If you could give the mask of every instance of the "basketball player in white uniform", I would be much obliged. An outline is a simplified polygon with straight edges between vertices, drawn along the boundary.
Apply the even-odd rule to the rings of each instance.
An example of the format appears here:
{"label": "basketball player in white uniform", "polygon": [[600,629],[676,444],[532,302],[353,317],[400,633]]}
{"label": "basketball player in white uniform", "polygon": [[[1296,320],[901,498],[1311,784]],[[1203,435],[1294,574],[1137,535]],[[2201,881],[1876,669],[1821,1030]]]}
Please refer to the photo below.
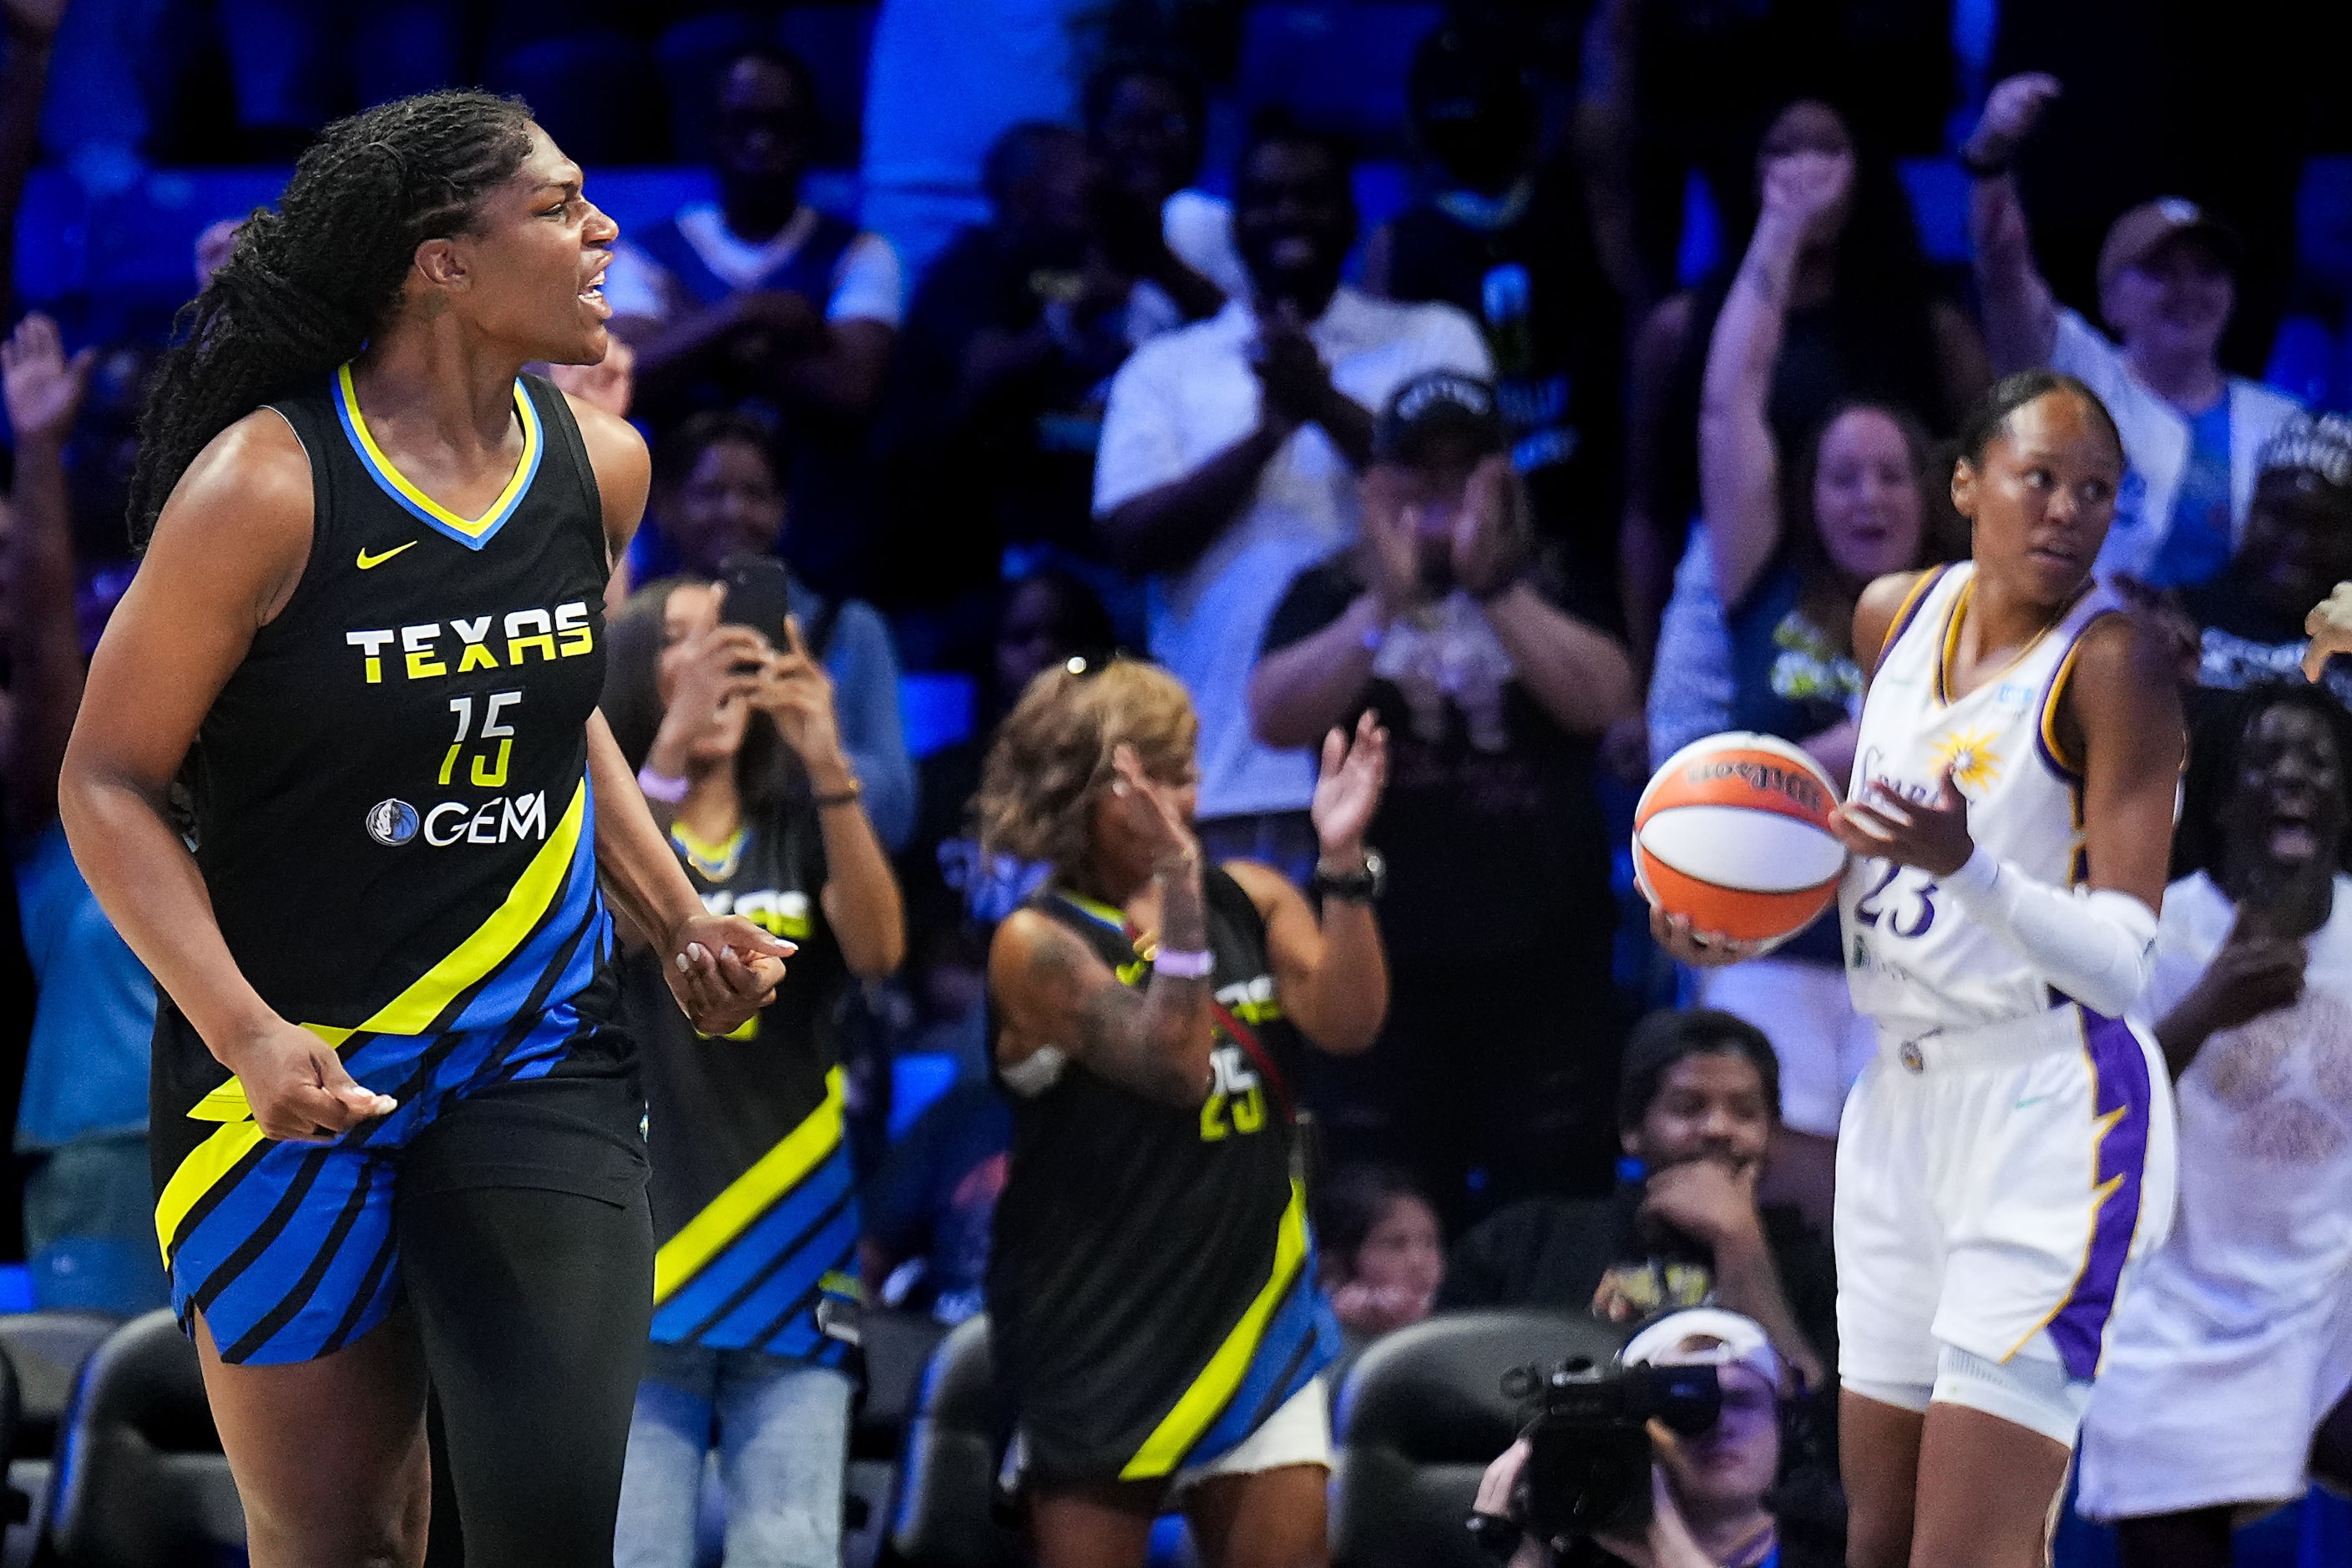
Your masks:
{"label": "basketball player in white uniform", "polygon": [[[1973,561],[1873,584],[1855,615],[1855,656],[1873,678],[1861,719],[1852,795],[1836,826],[1853,855],[1840,900],[1854,1004],[1875,1023],[1881,1049],[1849,1099],[1841,1130],[1836,1204],[1843,1469],[1853,1568],[2037,1568],[2112,1309],[2133,1265],[2162,1241],[2172,1206],[2174,1129],[2166,1073],[2154,1046],[2120,1020],[2147,980],[2185,741],[2175,679],[2161,646],[2102,595],[2091,577],[2124,465],[2113,423],[2087,387],[2051,372],[2030,372],[1997,384],[1964,431],[1953,500],[1973,524]],[[1667,919],[1662,931],[1677,956],[1720,963],[1739,950]]]}

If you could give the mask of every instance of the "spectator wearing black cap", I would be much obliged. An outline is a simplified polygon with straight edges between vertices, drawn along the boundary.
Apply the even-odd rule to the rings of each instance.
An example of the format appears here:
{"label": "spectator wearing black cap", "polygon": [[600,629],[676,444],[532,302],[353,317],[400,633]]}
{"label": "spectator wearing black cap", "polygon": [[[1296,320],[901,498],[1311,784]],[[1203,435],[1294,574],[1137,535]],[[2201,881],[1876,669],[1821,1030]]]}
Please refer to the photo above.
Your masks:
{"label": "spectator wearing black cap", "polygon": [[1602,1190],[1614,1152],[1602,1118],[1620,1030],[1610,965],[1614,908],[1609,890],[1609,838],[1592,786],[1599,735],[1639,700],[1629,658],[1606,625],[1608,585],[1561,570],[1557,552],[1536,548],[1491,385],[1440,372],[1409,381],[1384,406],[1364,488],[1362,536],[1354,548],[1297,575],[1273,614],[1248,693],[1255,731],[1268,747],[1298,747],[1371,710],[1393,738],[1391,784],[1370,834],[1386,858],[1390,892],[1381,913],[1395,975],[1389,1026],[1369,1057],[1331,1068],[1320,1088],[1328,1140],[1339,1157],[1395,1160],[1410,1168],[1454,1226],[1471,1210],[1538,1193]]}
{"label": "spectator wearing black cap", "polygon": [[2127,468],[2098,565],[2102,579],[2128,578],[2159,588],[2206,584],[2219,575],[2242,541],[2256,486],[2258,454],[2298,405],[2285,393],[2224,372],[2219,353],[2234,309],[2239,243],[2233,229],[2193,203],[2171,196],[2133,206],[2116,220],[2098,252],[2098,310],[2117,336],[2112,340],[2056,299],[2037,268],[2011,165],[2061,85],[2048,75],[2024,74],[1998,83],[1961,155],[1973,178],[1969,222],[1990,353],[2001,374],[2044,365],[2076,375],[2100,395],[2122,435]]}
{"label": "spectator wearing black cap", "polygon": [[1617,1110],[1622,1152],[1641,1171],[1605,1199],[1536,1199],[1499,1212],[1461,1238],[1449,1258],[1438,1310],[1540,1304],[1632,1321],[1673,1308],[1717,1304],[1761,1322],[1809,1388],[1821,1389],[1835,1352],[1835,1267],[1829,1240],[1791,1206],[1757,1202],[1756,1194],[1779,1113],[1780,1072],[1770,1044],[1755,1026],[1727,1013],[1690,1009],[1653,1014],[1636,1028],[1626,1047]]}
{"label": "spectator wearing black cap", "polygon": [[1568,156],[1538,159],[1538,105],[1528,80],[1529,61],[1496,35],[1451,22],[1432,32],[1416,52],[1407,87],[1417,142],[1434,164],[1441,186],[1373,234],[1367,255],[1367,287],[1397,300],[1443,300],[1481,320],[1496,363],[1498,394],[1518,469],[1527,477],[1538,532],[1564,544],[1575,569],[1599,582],[1614,575],[1622,449],[1623,311],[1599,258],[1580,171]]}
{"label": "spectator wearing black cap", "polygon": [[1141,346],[1112,380],[1095,468],[1094,515],[1113,562],[1150,579],[1150,653],[1187,685],[1200,715],[1200,828],[1213,854],[1267,861],[1303,878],[1315,848],[1306,810],[1315,782],[1314,759],[1306,750],[1273,748],[1253,738],[1244,694],[1268,618],[1292,575],[1352,538],[1359,520],[1358,476],[1370,458],[1372,411],[1412,377],[1435,369],[1485,376],[1490,358],[1475,325],[1450,306],[1390,304],[1341,283],[1341,267],[1358,231],[1349,159],[1340,144],[1283,118],[1259,121],[1237,163],[1234,236],[1251,280],[1251,298]]}

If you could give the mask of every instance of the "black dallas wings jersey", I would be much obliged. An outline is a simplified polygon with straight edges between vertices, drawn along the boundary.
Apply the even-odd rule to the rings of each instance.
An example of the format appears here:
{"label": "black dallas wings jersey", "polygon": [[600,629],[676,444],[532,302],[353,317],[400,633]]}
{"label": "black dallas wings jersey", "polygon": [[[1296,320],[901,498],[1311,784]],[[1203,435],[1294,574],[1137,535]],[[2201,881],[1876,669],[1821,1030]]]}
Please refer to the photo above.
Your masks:
{"label": "black dallas wings jersey", "polygon": [[[1220,868],[1203,875],[1217,1018],[1212,1094],[1198,1110],[1156,1103],[1072,1063],[1034,1096],[1010,1090],[1015,1125],[1007,1184],[999,1203],[987,1285],[992,1343],[1015,1403],[1028,1465],[1041,1479],[1059,1482],[1160,1479],[1229,1452],[1338,1354],[1338,1328],[1317,1279],[1288,1099],[1297,1082],[1304,1043],[1276,1001],[1262,919],[1244,889]],[[1150,971],[1119,910],[1050,889],[1029,906],[1073,929],[1129,984],[1148,984]]]}
{"label": "black dallas wings jersey", "polygon": [[[464,1034],[504,1058],[559,1051],[529,1021],[582,994],[611,951],[611,923],[597,892],[584,729],[601,694],[606,543],[594,477],[570,408],[551,384],[526,375],[514,390],[524,449],[512,479],[489,510],[470,521],[440,507],[397,472],[369,433],[346,366],[327,386],[276,404],[309,454],[315,491],[312,550],[283,612],[257,632],[205,720],[193,757],[197,861],[230,953],[269,1006],[361,1062],[433,1055],[425,1041]],[[262,1142],[241,1091],[166,998],[160,1011],[154,1073],[160,1166],[184,1117],[223,1126],[169,1169],[157,1221],[167,1255],[193,1208]],[[476,1076],[499,1070],[488,1060],[461,1064]]]}
{"label": "black dallas wings jersey", "polygon": [[653,952],[635,953],[627,964],[626,1009],[647,1090],[656,1253],[654,1341],[759,1351],[824,1364],[839,1364],[845,1346],[823,1332],[816,1310],[827,1296],[855,1300],[858,1214],[843,1121],[843,1081],[826,1014],[847,973],[818,903],[826,874],[815,812],[801,805],[747,820],[725,844],[706,845],[677,827],[671,838],[709,910],[740,915],[800,947],[775,1000],[730,1037],[700,1036],[679,1011]]}
{"label": "black dallas wings jersey", "polygon": [[204,721],[195,755],[196,856],[225,936],[243,973],[279,1015],[334,1037],[359,1030],[408,1034],[487,1026],[564,998],[585,984],[604,919],[594,888],[584,727],[601,695],[606,544],[593,475],[569,407],[550,383],[524,376],[515,388],[525,447],[512,481],[480,520],[458,519],[409,483],[379,451],[358,408],[347,366],[331,387],[277,405],[310,456],[316,496],[311,558],[285,611],[259,631]]}

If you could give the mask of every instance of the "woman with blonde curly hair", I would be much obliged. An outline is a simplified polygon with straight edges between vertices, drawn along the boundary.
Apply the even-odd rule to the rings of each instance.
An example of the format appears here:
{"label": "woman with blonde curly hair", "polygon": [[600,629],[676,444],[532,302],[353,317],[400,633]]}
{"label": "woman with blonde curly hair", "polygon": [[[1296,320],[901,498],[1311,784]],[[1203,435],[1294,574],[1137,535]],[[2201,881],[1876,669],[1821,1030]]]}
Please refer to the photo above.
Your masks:
{"label": "woman with blonde curly hair", "polygon": [[1075,661],[1037,677],[999,730],[974,806],[983,849],[1050,864],[1049,879],[998,929],[990,960],[996,1071],[1015,1110],[1011,1170],[998,1209],[987,1292],[997,1364],[1015,1403],[1017,1466],[1042,1567],[1142,1563],[1152,1518],[1180,1506],[1213,1567],[1323,1562],[1329,1431],[1319,1373],[1338,1354],[1339,1331],[1314,1270],[1293,1093],[1303,1044],[1346,1055],[1370,1046],[1387,1007],[1387,969],[1371,909],[1381,868],[1361,839],[1385,782],[1387,736],[1370,719],[1326,737],[1311,816],[1319,838],[1321,913],[1272,869],[1243,861],[1205,867],[1194,829],[1196,719],[1181,684],[1153,665]]}

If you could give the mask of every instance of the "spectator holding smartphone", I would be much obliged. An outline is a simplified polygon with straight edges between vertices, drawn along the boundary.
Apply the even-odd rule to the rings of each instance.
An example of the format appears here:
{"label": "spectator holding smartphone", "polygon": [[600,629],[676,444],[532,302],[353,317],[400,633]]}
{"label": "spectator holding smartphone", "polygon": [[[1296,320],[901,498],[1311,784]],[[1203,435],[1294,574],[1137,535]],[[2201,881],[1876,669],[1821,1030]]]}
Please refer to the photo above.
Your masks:
{"label": "spectator holding smartphone", "polygon": [[[798,519],[789,510],[782,459],[767,426],[748,413],[709,411],[688,418],[656,444],[653,460],[653,505],[657,529],[640,529],[638,555],[656,531],[671,569],[709,583],[736,555],[774,555]],[[906,747],[898,704],[898,660],[889,627],[878,613],[863,600],[823,595],[794,575],[790,591],[791,610],[832,684],[842,742],[866,791],[864,808],[887,847],[902,846],[911,833],[918,807],[916,769]]]}
{"label": "spectator holding smartphone", "polygon": [[2343,1487],[2352,1475],[2352,877],[2347,877],[2347,781],[2352,778],[2352,718],[2330,697],[2307,686],[2263,685],[2234,694],[2199,728],[2174,861],[2189,872],[2168,889],[2157,936],[2155,974],[2142,1002],[2176,1079],[2180,1148],[2180,1205],[2172,1235],[2118,1310],[2083,1436],[2081,1510],[2116,1523],[2122,1568],[2227,1568],[2235,1518],[2300,1496],[2314,1478]]}
{"label": "spectator holding smartphone", "polygon": [[832,680],[810,653],[795,618],[765,632],[722,619],[726,589],[690,578],[652,584],[634,596],[614,636],[604,710],[646,795],[708,909],[747,918],[798,946],[793,984],[728,1037],[700,1037],[669,999],[654,953],[633,952],[625,995],[646,1082],[656,1237],[654,1341],[631,1427],[614,1555],[623,1568],[689,1568],[707,1454],[716,1447],[727,1494],[728,1557],[744,1563],[837,1561],[851,1390],[829,1314],[856,1300],[858,1221],[843,1121],[843,1077],[827,1007],[844,986],[893,972],[905,944],[900,897],[835,720]]}

